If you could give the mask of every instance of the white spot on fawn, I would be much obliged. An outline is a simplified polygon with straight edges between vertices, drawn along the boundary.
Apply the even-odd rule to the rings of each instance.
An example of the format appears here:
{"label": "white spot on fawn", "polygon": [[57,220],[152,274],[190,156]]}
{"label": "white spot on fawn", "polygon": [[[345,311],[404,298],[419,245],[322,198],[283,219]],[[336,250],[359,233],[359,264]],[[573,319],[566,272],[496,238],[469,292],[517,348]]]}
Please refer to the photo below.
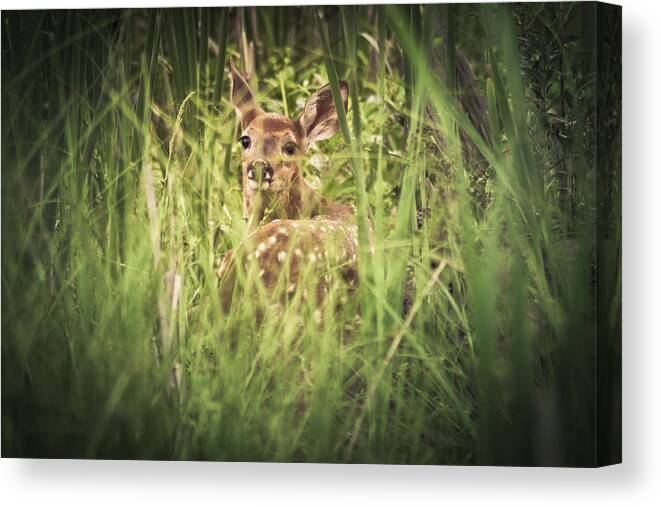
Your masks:
{"label": "white spot on fawn", "polygon": [[270,236],[268,239],[269,244],[271,245],[275,245],[277,241],[277,238],[274,236]]}
{"label": "white spot on fawn", "polygon": [[283,236],[287,236],[288,234],[288,233],[285,227],[279,227],[277,232]]}
{"label": "white spot on fawn", "polygon": [[279,262],[283,263],[286,257],[286,252],[282,251],[280,251],[277,257]]}
{"label": "white spot on fawn", "polygon": [[294,292],[296,288],[296,285],[294,284],[292,284],[288,286],[287,291],[290,294]]}
{"label": "white spot on fawn", "polygon": [[301,258],[302,256],[302,252],[300,248],[296,248],[294,251],[294,253],[297,257]]}
{"label": "white spot on fawn", "polygon": [[257,251],[261,252],[260,253],[264,252],[267,248],[266,244],[263,242],[261,242],[257,247]]}

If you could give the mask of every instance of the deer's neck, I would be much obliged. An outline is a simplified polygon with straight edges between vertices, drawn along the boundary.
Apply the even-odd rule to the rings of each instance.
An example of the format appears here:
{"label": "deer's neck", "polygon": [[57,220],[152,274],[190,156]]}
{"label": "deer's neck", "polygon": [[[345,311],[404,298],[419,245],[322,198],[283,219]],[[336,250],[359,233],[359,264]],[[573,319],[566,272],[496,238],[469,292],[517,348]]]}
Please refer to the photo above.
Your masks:
{"label": "deer's neck", "polygon": [[268,222],[275,219],[288,219],[293,220],[308,219],[322,216],[332,220],[346,220],[354,214],[354,209],[350,206],[337,203],[318,193],[306,183],[298,170],[288,183],[286,192],[278,194],[277,197],[261,200],[253,196],[243,202],[247,209],[252,208],[258,210],[256,220],[250,219],[253,226],[262,221]]}
{"label": "deer's neck", "polygon": [[297,175],[297,184],[291,186],[293,193],[289,200],[294,204],[291,208],[287,218],[294,219],[314,218],[319,216],[323,216],[335,220],[344,220],[353,214],[353,208],[348,206],[337,203],[320,194],[308,185],[300,175]]}

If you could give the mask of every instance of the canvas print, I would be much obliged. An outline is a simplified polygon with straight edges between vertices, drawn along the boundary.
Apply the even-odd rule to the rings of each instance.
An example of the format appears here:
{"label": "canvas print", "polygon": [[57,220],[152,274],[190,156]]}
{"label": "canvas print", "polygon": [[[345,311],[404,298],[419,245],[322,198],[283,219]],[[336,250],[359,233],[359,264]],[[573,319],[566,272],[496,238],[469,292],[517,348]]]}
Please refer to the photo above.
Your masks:
{"label": "canvas print", "polygon": [[2,11],[2,258],[2,457],[54,458],[593,467],[621,462],[621,8],[591,1],[557,3],[302,6]]}

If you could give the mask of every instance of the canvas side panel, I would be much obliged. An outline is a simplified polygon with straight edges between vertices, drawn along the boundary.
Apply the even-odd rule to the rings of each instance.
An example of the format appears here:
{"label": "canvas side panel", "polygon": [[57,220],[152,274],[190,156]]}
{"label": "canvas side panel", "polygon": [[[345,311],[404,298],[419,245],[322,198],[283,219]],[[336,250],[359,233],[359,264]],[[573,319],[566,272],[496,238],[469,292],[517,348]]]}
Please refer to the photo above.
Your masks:
{"label": "canvas side panel", "polygon": [[621,305],[622,301],[621,260],[622,256],[621,239],[622,210],[621,205],[621,150],[622,144],[621,121],[621,51],[622,39],[620,6],[596,3],[595,39],[597,110],[597,160],[597,211],[596,296],[597,300],[595,356],[596,364],[595,464],[599,466],[620,463],[622,458],[621,432],[622,424],[622,355],[621,351],[622,329]]}

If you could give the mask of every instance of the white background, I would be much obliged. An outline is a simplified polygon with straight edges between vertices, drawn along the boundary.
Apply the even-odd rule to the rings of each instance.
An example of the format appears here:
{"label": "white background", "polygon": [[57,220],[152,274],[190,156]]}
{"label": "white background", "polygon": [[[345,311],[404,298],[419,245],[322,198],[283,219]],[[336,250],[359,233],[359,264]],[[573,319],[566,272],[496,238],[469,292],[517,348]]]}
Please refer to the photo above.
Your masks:
{"label": "white background", "polygon": [[[661,146],[659,97],[661,93],[660,57],[661,45],[660,2],[640,0],[623,0],[624,88],[624,341],[624,465],[595,470],[403,466],[272,465],[264,464],[16,460],[0,460],[0,497],[6,505],[158,505],[245,504],[258,505],[314,505],[395,504],[488,505],[527,506],[596,504],[607,505],[659,505],[661,495],[660,409],[661,336],[659,322],[661,315],[659,260]],[[127,6],[127,1],[80,2],[11,1],[0,0],[1,8],[30,8]],[[184,1],[141,1],[138,5],[181,6]],[[218,5],[224,2],[198,0],[192,5]],[[254,1],[252,5],[273,3]]]}

